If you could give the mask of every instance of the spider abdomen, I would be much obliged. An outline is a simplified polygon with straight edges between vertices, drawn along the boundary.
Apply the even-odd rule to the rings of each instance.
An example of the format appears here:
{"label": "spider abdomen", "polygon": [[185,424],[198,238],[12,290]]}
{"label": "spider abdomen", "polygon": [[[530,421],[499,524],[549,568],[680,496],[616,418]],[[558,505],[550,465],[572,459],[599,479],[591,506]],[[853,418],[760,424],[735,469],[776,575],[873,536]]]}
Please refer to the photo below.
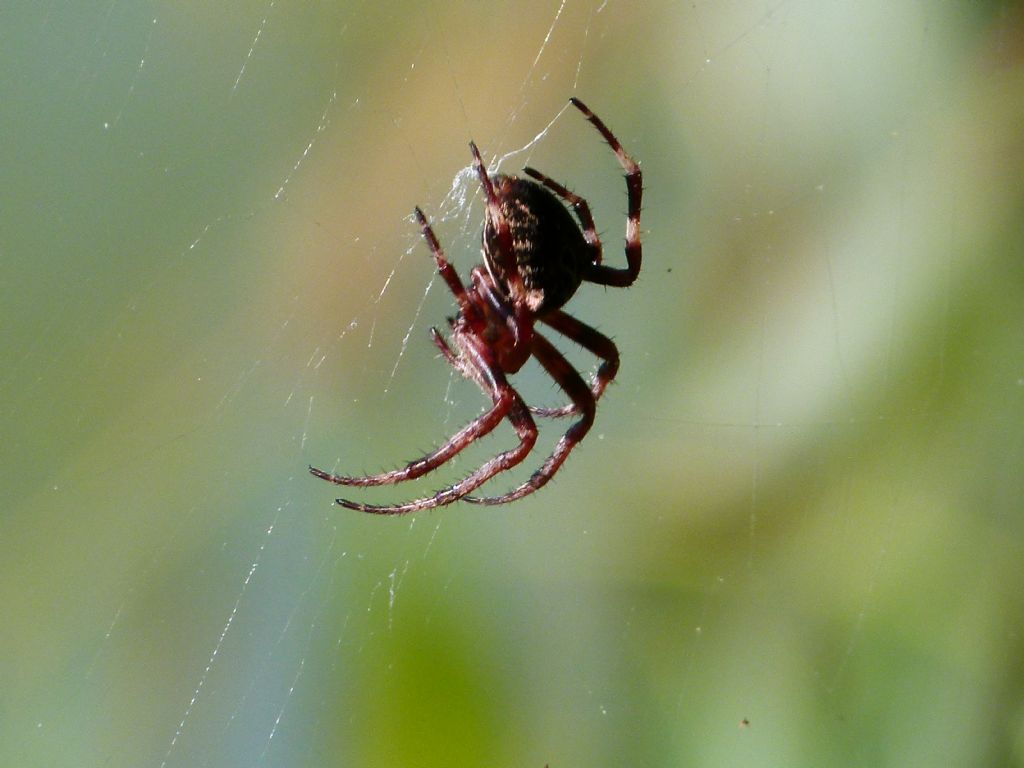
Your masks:
{"label": "spider abdomen", "polygon": [[[514,176],[498,175],[494,177],[494,190],[511,235],[515,262],[527,291],[526,304],[536,316],[561,308],[573,295],[581,283],[585,267],[593,261],[592,251],[568,209],[552,193],[536,182]],[[489,225],[485,225],[483,240],[483,254],[489,270],[507,287],[508,280],[496,257],[501,251],[496,231]]]}

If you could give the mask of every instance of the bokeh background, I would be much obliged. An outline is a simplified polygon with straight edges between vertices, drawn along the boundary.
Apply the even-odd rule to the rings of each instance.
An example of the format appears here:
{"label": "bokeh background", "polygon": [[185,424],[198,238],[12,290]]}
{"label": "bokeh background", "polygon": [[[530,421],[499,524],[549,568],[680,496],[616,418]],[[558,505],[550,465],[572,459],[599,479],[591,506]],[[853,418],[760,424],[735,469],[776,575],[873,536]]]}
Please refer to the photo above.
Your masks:
{"label": "bokeh background", "polygon": [[[1024,18],[1018,3],[923,0],[909,3],[710,2],[282,3],[20,3],[0,10],[0,765],[21,766],[935,766],[1024,766]],[[470,137],[504,169],[537,166],[591,199],[611,263],[619,263],[626,195],[614,157],[565,101],[573,93],[591,104],[644,166],[644,272],[631,290],[584,287],[569,309],[614,337],[624,357],[619,380],[600,403],[596,428],[544,492],[503,508],[458,505],[406,518],[367,517],[331,506],[336,489],[306,475],[307,463],[353,473],[385,469],[428,449],[478,413],[485,399],[438,360],[426,330],[454,310],[409,214],[422,204],[462,275],[478,260],[480,202],[467,166]],[[457,478],[515,439],[506,426],[434,479],[353,495],[382,503],[410,498]],[[558,405],[560,393],[532,365],[515,379],[531,403]],[[545,425],[536,463],[565,425]],[[556,339],[585,372],[595,363]]]}

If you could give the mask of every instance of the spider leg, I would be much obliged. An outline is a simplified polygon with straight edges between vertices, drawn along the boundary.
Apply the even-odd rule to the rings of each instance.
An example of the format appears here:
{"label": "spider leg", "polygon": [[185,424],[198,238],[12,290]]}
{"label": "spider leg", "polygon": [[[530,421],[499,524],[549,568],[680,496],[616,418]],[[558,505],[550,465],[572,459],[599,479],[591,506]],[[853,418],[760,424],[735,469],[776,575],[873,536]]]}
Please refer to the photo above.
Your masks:
{"label": "spider leg", "polygon": [[[488,383],[494,403],[493,409],[461,431],[428,459],[441,455],[453,456],[478,437],[494,428],[503,416],[509,419],[519,438],[518,445],[501,453],[458,482],[430,496],[395,505],[371,505],[340,498],[335,503],[347,508],[370,513],[387,515],[402,514],[443,506],[459,500],[496,475],[519,464],[531,450],[537,438],[537,428],[518,392],[506,380],[503,373],[490,362],[485,352],[474,345],[472,339],[466,348],[483,353],[475,363],[482,367],[474,378]],[[471,429],[483,420],[494,418],[494,424],[471,434]],[[397,477],[393,482],[409,478]],[[448,459],[436,461],[435,466]],[[395,474],[402,474],[404,470],[397,470]]]}
{"label": "spider leg", "polygon": [[[507,414],[510,407],[508,400],[495,397],[493,408],[468,424],[438,449],[397,469],[369,476],[348,476],[335,474],[310,466],[308,471],[315,476],[332,483],[346,486],[369,487],[395,483],[417,478],[440,466],[466,447],[469,443],[493,430]],[[415,214],[438,267],[439,272],[454,295],[463,317],[478,318],[479,314],[465,287],[452,266],[446,259],[434,233],[421,209],[416,207]],[[474,375],[474,368],[486,367],[485,361],[475,366],[464,361],[448,345],[436,328],[431,328],[431,334],[434,342],[448,362],[465,375],[475,379],[484,386],[484,378]],[[488,387],[492,393],[497,392],[497,384],[493,383]]]}
{"label": "spider leg", "polygon": [[506,219],[502,213],[500,204],[491,179],[484,165],[477,146],[471,141],[469,145],[473,159],[473,166],[476,171],[484,192],[486,207],[486,222],[494,226],[501,247],[499,256],[502,261],[502,269],[506,272],[513,295],[525,296],[525,287],[522,277],[513,261],[508,261],[513,258],[514,246],[511,232]]}
{"label": "spider leg", "polygon": [[[486,201],[485,236],[487,223],[495,228],[500,246],[498,256],[503,271],[510,290],[513,321],[509,320],[508,324],[510,328],[516,327],[521,328],[530,327],[530,312],[524,301],[516,301],[526,296],[526,286],[515,259],[514,243],[508,222],[502,211],[493,183],[484,165],[477,146],[471,141],[469,145],[473,158],[473,166],[480,180]],[[497,280],[497,275],[491,275],[492,282]]]}
{"label": "spider leg", "polygon": [[347,508],[372,514],[391,515],[399,515],[447,505],[464,498],[474,490],[497,474],[513,467],[520,463],[532,448],[536,440],[537,429],[524,404],[516,394],[507,415],[520,438],[519,444],[484,463],[481,467],[455,484],[439,491],[434,495],[395,505],[370,505],[339,498],[336,503]]}
{"label": "spider leg", "polygon": [[583,237],[593,253],[593,264],[600,264],[603,256],[602,245],[596,231],[596,225],[587,201],[583,198],[541,172],[531,167],[524,167],[523,172],[538,181],[558,196],[570,204],[576,216],[583,228]]}
{"label": "spider leg", "polygon": [[609,267],[596,263],[590,265],[583,271],[583,278],[589,282],[616,287],[625,287],[631,285],[636,279],[641,267],[642,255],[640,236],[640,217],[643,187],[641,168],[625,151],[618,140],[601,120],[580,100],[572,97],[571,102],[601,134],[615,153],[620,164],[626,172],[625,176],[628,196],[628,208],[625,245],[627,267],[623,269]]}
{"label": "spider leg", "polygon": [[459,364],[457,355],[451,348],[435,326],[430,329],[431,339],[440,351],[443,357],[454,367],[459,368]]}
{"label": "spider leg", "polygon": [[573,407],[580,413],[580,417],[559,440],[551,454],[526,482],[505,494],[491,497],[481,497],[463,496],[465,501],[477,504],[492,505],[508,503],[528,495],[544,486],[564,462],[573,448],[583,439],[593,424],[596,407],[595,399],[590,389],[579,374],[556,348],[540,334],[535,334],[531,344],[532,352],[548,373],[573,401]]}
{"label": "spider leg", "polygon": [[[543,317],[542,321],[563,335],[577,343],[602,360],[590,385],[592,395],[595,401],[599,399],[607,386],[616,377],[620,360],[617,347],[612,340],[589,325],[562,311],[558,310]],[[575,402],[559,408],[548,408],[530,407],[531,413],[543,417],[562,417],[572,415],[580,411]]]}
{"label": "spider leg", "polygon": [[465,287],[454,268],[447,260],[437,238],[424,214],[420,208],[416,206],[414,213],[437,265],[438,271],[455,297],[460,313],[464,316],[471,318],[477,317],[477,313]]}
{"label": "spider leg", "polygon": [[338,485],[358,487],[373,487],[397,483],[417,478],[441,466],[467,447],[473,441],[489,433],[508,415],[511,405],[507,399],[496,398],[492,408],[465,426],[434,451],[399,468],[374,475],[354,477],[334,474],[309,466],[310,473],[319,478]]}

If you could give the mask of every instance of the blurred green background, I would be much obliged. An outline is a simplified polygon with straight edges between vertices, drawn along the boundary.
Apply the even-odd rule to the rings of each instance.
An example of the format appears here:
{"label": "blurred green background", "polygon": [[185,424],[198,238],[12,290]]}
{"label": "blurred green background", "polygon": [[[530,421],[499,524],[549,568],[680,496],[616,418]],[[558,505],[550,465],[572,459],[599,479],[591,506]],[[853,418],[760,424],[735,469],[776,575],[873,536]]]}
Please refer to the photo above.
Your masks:
{"label": "blurred green background", "polygon": [[[0,499],[0,764],[12,766],[937,766],[1024,766],[1024,17],[1017,3],[584,2],[262,3],[21,3],[0,10]],[[470,137],[507,170],[531,163],[591,199],[610,263],[619,264],[626,195],[614,157],[565,101],[575,93],[603,117],[645,169],[644,272],[629,291],[584,287],[568,309],[616,338],[624,363],[591,434],[544,491],[505,508],[457,505],[407,518],[373,518],[332,507],[336,489],[306,475],[307,463],[353,474],[390,467],[436,444],[480,411],[486,400],[438,360],[426,330],[454,311],[409,213],[422,204],[463,276],[478,259],[480,207],[467,166]],[[507,426],[432,479],[352,495],[379,503],[405,500],[452,481],[515,439]],[[531,403],[558,405],[559,392],[532,366],[514,379]],[[545,427],[532,470],[565,425]],[[584,371],[594,367],[587,355],[556,338]]]}

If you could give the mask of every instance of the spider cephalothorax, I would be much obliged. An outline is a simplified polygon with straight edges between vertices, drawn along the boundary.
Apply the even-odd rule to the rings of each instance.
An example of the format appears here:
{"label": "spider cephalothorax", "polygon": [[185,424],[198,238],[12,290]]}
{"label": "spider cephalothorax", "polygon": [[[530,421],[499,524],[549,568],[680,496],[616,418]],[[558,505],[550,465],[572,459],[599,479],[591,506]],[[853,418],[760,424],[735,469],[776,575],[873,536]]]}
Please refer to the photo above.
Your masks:
{"label": "spider cephalothorax", "polygon": [[[371,505],[338,498],[340,506],[378,514],[399,514],[445,505],[461,499],[474,503],[501,504],[526,496],[546,484],[593,425],[597,401],[618,370],[620,356],[612,340],[561,310],[583,281],[622,288],[635,282],[642,260],[639,230],[642,189],[641,170],[602,121],[577,99],[570,99],[610,145],[626,174],[628,205],[625,251],[627,266],[621,269],[602,265],[602,248],[587,201],[531,167],[523,170],[531,179],[501,174],[488,175],[476,145],[470,142],[473,163],[485,196],[486,209],[483,236],[484,265],[473,268],[467,288],[445,256],[423,212],[416,207],[415,214],[441,275],[456,299],[458,314],[449,320],[451,344],[433,327],[431,337],[445,359],[492,398],[492,407],[463,428],[435,451],[398,469],[371,476],[353,477],[334,474],[310,467],[311,474],[338,485],[368,487],[414,479],[436,469],[507,418],[519,437],[519,444],[499,454],[461,480],[431,496],[395,505]],[[521,486],[495,497],[476,497],[468,495],[497,474],[518,465],[532,449],[538,433],[533,417],[578,417],[543,463]],[[506,376],[518,371],[532,355],[572,401],[561,408],[528,407]],[[534,327],[538,321],[580,344],[602,361],[589,385],[559,351]],[[580,228],[562,201],[571,206]]]}

